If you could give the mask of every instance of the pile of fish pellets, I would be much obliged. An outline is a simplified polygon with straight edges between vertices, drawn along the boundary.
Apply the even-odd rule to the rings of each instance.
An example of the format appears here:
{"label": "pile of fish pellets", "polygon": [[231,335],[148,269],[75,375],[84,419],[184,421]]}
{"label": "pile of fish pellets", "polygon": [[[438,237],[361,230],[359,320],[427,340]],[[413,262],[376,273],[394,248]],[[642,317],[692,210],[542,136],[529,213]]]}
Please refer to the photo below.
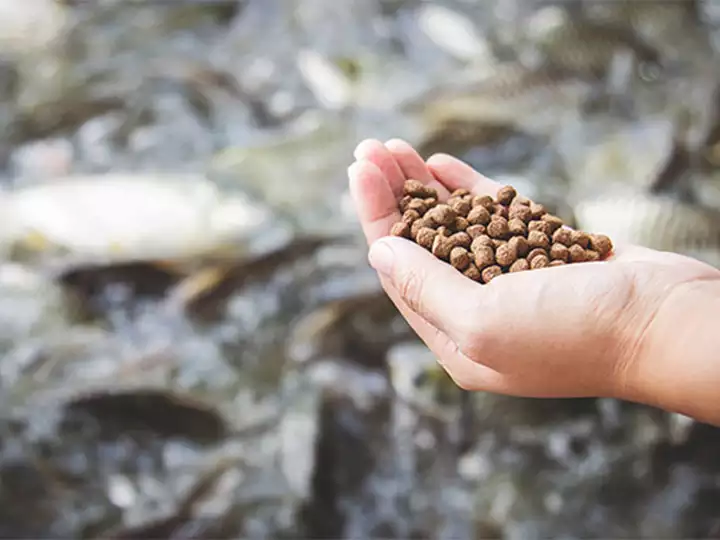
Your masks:
{"label": "pile of fish pellets", "polygon": [[488,195],[474,195],[463,189],[454,190],[446,202],[440,202],[437,191],[415,180],[407,180],[404,185],[404,195],[398,203],[403,218],[392,226],[391,234],[412,240],[474,281],[486,284],[499,275],[575,263],[605,260],[611,253],[614,245],[606,235],[590,234],[568,228],[560,218],[547,212],[543,206],[520,196],[512,186],[503,186],[494,198]]}

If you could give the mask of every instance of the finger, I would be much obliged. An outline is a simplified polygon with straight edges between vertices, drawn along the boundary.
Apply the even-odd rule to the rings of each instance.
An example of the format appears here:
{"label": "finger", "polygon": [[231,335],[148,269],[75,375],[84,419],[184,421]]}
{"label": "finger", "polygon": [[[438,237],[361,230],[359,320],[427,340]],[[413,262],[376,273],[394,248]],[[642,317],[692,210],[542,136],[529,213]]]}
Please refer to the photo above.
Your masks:
{"label": "finger", "polygon": [[[368,244],[372,244],[376,239],[387,235],[392,224],[398,220],[400,216],[395,206],[395,201],[387,181],[382,172],[375,164],[365,160],[361,160],[351,165],[348,170],[351,195],[355,203],[359,215],[361,226],[366,237]],[[380,279],[384,289],[397,308],[420,337],[432,349],[438,351],[451,349],[451,344],[449,338],[430,324],[406,305],[401,296],[393,286],[389,279],[381,275]]]}
{"label": "finger", "polygon": [[452,191],[456,189],[466,189],[475,194],[496,196],[498,191],[503,185],[484,176],[462,161],[446,154],[436,154],[427,159],[427,165],[429,169],[438,181],[444,185],[448,190]]}
{"label": "finger", "polygon": [[369,256],[370,263],[379,273],[387,277],[409,308],[445,334],[461,348],[472,335],[473,329],[470,325],[477,317],[477,309],[483,288],[463,275],[450,265],[435,257],[426,250],[414,243],[405,239],[387,236],[376,241],[371,246]]}
{"label": "finger", "polygon": [[[502,391],[500,374],[492,369],[472,361],[461,352],[457,343],[453,342],[448,335],[431,324],[424,318],[409,307],[390,279],[380,274],[380,281],[388,296],[411,327],[436,356],[451,378],[461,387],[470,390]],[[351,194],[359,214],[361,226],[369,244],[386,235],[390,227],[400,216],[396,208],[393,196],[388,183],[380,169],[369,161],[361,160],[350,166],[348,170]]]}
{"label": "finger", "polygon": [[372,162],[381,171],[383,176],[388,184],[395,200],[399,199],[403,193],[403,186],[406,179],[403,173],[392,154],[380,141],[373,139],[366,139],[359,144],[355,149],[354,156],[358,161],[365,160]]}
{"label": "finger", "polygon": [[381,277],[381,281],[387,294],[415,332],[433,353],[441,366],[459,387],[466,390],[507,393],[510,389],[505,379],[499,372],[487,366],[477,363],[466,356],[460,349],[458,345],[443,332],[432,325],[416,313],[412,312],[387,277]]}
{"label": "finger", "polygon": [[362,229],[369,244],[381,237],[389,234],[390,229],[394,223],[400,220],[401,216],[397,207],[396,200],[382,171],[372,162],[365,160],[361,160],[352,164],[348,169],[349,185],[351,196],[355,204]]}
{"label": "finger", "polygon": [[436,179],[430,171],[426,163],[410,144],[400,139],[391,139],[385,143],[385,147],[389,150],[398,165],[402,171],[406,179],[415,179],[432,188],[437,190],[440,200],[446,199],[449,195],[448,190],[439,182]]}

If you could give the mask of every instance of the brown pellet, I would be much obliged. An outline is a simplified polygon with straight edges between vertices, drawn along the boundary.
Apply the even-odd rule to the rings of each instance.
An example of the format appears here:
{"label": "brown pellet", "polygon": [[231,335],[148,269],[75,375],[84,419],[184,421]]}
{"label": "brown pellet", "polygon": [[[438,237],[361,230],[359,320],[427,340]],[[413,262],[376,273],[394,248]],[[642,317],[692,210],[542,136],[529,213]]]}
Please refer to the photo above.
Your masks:
{"label": "brown pellet", "polygon": [[405,224],[406,222],[409,226],[410,225],[415,221],[419,219],[420,219],[421,215],[415,210],[408,209],[410,210],[405,211],[401,219]]}
{"label": "brown pellet", "polygon": [[492,245],[495,250],[496,250],[503,245],[504,245],[508,242],[506,240],[498,239],[492,239]]}
{"label": "brown pellet", "polygon": [[531,248],[537,248],[548,249],[550,246],[550,241],[548,235],[542,232],[538,231],[530,231],[528,234],[528,243]]}
{"label": "brown pellet", "polygon": [[588,248],[590,243],[590,238],[588,234],[584,232],[580,231],[572,231],[572,243],[578,245],[583,248]]}
{"label": "brown pellet", "polygon": [[526,223],[530,221],[532,217],[532,213],[529,207],[524,205],[513,203],[508,209],[510,219],[518,219]]}
{"label": "brown pellet", "polygon": [[518,256],[517,250],[514,244],[508,243],[497,248],[495,255],[496,262],[503,267],[508,267],[514,263],[517,260]]}
{"label": "brown pellet", "polygon": [[524,221],[518,218],[511,218],[508,223],[508,228],[511,235],[517,235],[526,236],[528,231],[527,230],[527,226]]}
{"label": "brown pellet", "polygon": [[511,186],[504,186],[499,189],[496,198],[499,203],[505,205],[509,205],[516,196],[517,194],[515,189]]}
{"label": "brown pellet", "polygon": [[469,253],[465,248],[459,247],[454,247],[450,253],[450,262],[452,266],[459,270],[464,270],[470,265],[471,259]]}
{"label": "brown pellet", "polygon": [[591,248],[599,253],[602,258],[606,256],[612,251],[613,247],[612,242],[608,236],[598,234],[594,234],[590,236],[590,240]]}
{"label": "brown pellet", "polygon": [[486,226],[490,222],[491,216],[490,212],[483,206],[474,206],[470,211],[467,216],[468,222],[472,225],[482,225]]}
{"label": "brown pellet", "polygon": [[463,274],[474,281],[481,282],[481,272],[474,263],[470,263],[468,267],[464,270]]}
{"label": "brown pellet", "polygon": [[508,244],[514,245],[514,246],[519,257],[524,257],[529,253],[530,249],[527,239],[521,236],[513,236],[508,242]]}
{"label": "brown pellet", "polygon": [[514,273],[529,270],[530,268],[530,263],[526,259],[522,258],[517,260],[510,266],[509,271],[510,273]]}
{"label": "brown pellet", "polygon": [[410,238],[410,230],[411,228],[409,224],[401,221],[394,224],[391,228],[390,233],[392,236],[396,236],[406,238]]}
{"label": "brown pellet", "polygon": [[414,222],[411,226],[411,237],[417,239],[417,235],[420,229],[424,228],[428,228],[435,229],[434,224],[429,220],[425,218],[420,218]]}
{"label": "brown pellet", "polygon": [[544,249],[540,248],[535,248],[530,251],[527,256],[527,260],[531,263],[536,257],[541,256],[548,257],[547,253]]}
{"label": "brown pellet", "polygon": [[507,220],[508,218],[509,220],[509,211],[507,207],[499,204],[496,204],[493,211],[493,215],[500,216]]}
{"label": "brown pellet", "polygon": [[482,270],[482,269],[495,263],[495,254],[493,249],[487,246],[480,246],[477,250],[473,252],[474,256],[474,262],[477,267]]}
{"label": "brown pellet", "polygon": [[530,263],[531,269],[537,269],[544,268],[548,267],[550,262],[548,256],[544,255],[539,255],[532,259]]}
{"label": "brown pellet", "polygon": [[458,231],[466,231],[469,226],[469,224],[466,218],[460,216],[456,218],[454,227]]}
{"label": "brown pellet", "polygon": [[491,238],[496,238],[500,239],[504,238],[509,234],[508,223],[506,219],[502,217],[498,216],[493,216],[490,222],[487,226],[487,230],[488,234]]}
{"label": "brown pellet", "polygon": [[433,245],[434,240],[437,235],[438,234],[436,230],[426,227],[422,227],[417,233],[415,238],[416,242],[422,247],[426,249],[431,250]]}
{"label": "brown pellet", "polygon": [[495,202],[491,196],[485,195],[480,196],[476,196],[472,198],[472,203],[473,208],[480,206],[483,207],[491,213],[494,208]]}
{"label": "brown pellet", "polygon": [[493,248],[493,244],[492,240],[489,236],[485,235],[481,235],[472,240],[471,246],[471,251],[474,253],[479,249],[483,247],[488,247]]}
{"label": "brown pellet", "polygon": [[454,225],[457,214],[451,207],[445,204],[438,204],[437,206],[429,210],[426,217],[438,225],[443,225],[449,227]]}
{"label": "brown pellet", "polygon": [[430,197],[432,198],[427,198],[423,199],[428,209],[430,209],[434,207],[438,204],[438,200],[435,198]]}
{"label": "brown pellet", "polygon": [[472,208],[470,203],[464,200],[460,199],[454,199],[449,205],[457,214],[459,216],[467,216],[471,209]]}
{"label": "brown pellet", "polygon": [[554,260],[550,262],[548,266],[550,267],[554,267],[563,266],[566,264],[564,261],[560,260]]}
{"label": "brown pellet", "polygon": [[558,217],[554,215],[550,214],[544,214],[541,219],[545,222],[550,226],[550,234],[555,233],[559,228],[563,226],[563,221]]}
{"label": "brown pellet", "polygon": [[551,234],[551,229],[550,225],[546,222],[541,220],[532,220],[528,225],[528,232],[537,231],[541,232],[549,237]]}
{"label": "brown pellet", "polygon": [[423,199],[436,194],[428,188],[421,182],[417,180],[409,179],[404,184],[404,193],[413,197],[421,198]]}
{"label": "brown pellet", "polygon": [[399,203],[399,207],[400,211],[404,213],[404,212],[408,209],[410,201],[414,200],[413,199],[410,195],[406,195],[401,198],[401,199]]}
{"label": "brown pellet", "polygon": [[568,248],[564,245],[559,243],[552,244],[550,251],[550,258],[553,260],[560,260],[566,263],[569,259],[569,252]]}
{"label": "brown pellet", "polygon": [[470,248],[472,242],[472,238],[465,232],[459,232],[450,236],[449,238],[453,245],[457,247],[462,247],[466,249]]}
{"label": "brown pellet", "polygon": [[569,247],[569,257],[571,262],[575,263],[582,262],[586,261],[586,250],[582,248],[579,244],[575,244]]}
{"label": "brown pellet", "polygon": [[536,203],[532,201],[529,206],[531,211],[532,217],[534,219],[540,219],[546,212],[545,207],[541,204]]}
{"label": "brown pellet", "polygon": [[596,251],[589,249],[584,251],[586,252],[585,253],[586,261],[591,262],[599,261],[601,259],[600,254]]}
{"label": "brown pellet", "polygon": [[428,210],[427,205],[423,199],[415,198],[409,202],[408,206],[408,210],[413,210],[417,211],[420,215],[424,215]]}
{"label": "brown pellet", "polygon": [[486,234],[486,227],[483,225],[469,225],[465,230],[473,239]]}
{"label": "brown pellet", "polygon": [[467,189],[463,188],[459,188],[455,190],[450,194],[451,199],[452,198],[462,198],[470,194],[470,193]]}
{"label": "brown pellet", "polygon": [[572,231],[566,228],[560,228],[554,232],[552,237],[553,243],[559,243],[564,245],[567,247],[571,246],[573,242],[572,239]]}
{"label": "brown pellet", "polygon": [[483,269],[481,273],[483,283],[484,282],[486,284],[502,274],[503,272],[500,266],[494,265]]}
{"label": "brown pellet", "polygon": [[454,246],[450,240],[439,233],[435,238],[431,249],[432,253],[437,257],[441,259],[446,261],[449,259],[450,253]]}

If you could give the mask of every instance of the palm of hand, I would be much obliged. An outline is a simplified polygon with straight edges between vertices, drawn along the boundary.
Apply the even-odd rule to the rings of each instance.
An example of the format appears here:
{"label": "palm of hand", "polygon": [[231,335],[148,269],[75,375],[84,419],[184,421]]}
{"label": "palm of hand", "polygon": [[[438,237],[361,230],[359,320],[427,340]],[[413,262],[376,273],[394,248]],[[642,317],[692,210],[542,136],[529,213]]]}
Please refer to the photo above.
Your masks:
{"label": "palm of hand", "polygon": [[[391,246],[393,266],[379,275],[384,289],[421,339],[426,343],[455,382],[462,388],[533,397],[623,396],[635,373],[648,334],[654,330],[657,313],[667,310],[678,292],[704,279],[717,279],[717,270],[682,256],[631,246],[618,246],[609,260],[501,275],[486,286],[473,282],[414,243],[396,237],[382,240]],[[392,224],[401,218],[396,206],[405,179],[414,178],[438,190],[441,200],[454,189],[465,188],[474,193],[495,195],[501,185],[479,174],[464,163],[447,155],[435,155],[426,162],[406,142],[366,140],[355,149],[356,162],[349,168],[350,188],[365,236],[371,246],[370,259],[376,268],[382,268],[383,250],[375,241],[388,235]]]}

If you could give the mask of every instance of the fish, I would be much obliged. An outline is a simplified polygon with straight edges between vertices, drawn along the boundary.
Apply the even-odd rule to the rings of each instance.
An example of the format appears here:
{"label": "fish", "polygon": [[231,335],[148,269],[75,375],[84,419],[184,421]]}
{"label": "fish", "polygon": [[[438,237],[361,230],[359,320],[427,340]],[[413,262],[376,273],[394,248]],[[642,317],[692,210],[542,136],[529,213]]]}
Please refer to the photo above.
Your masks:
{"label": "fish", "polygon": [[550,66],[536,68],[522,66],[512,61],[493,67],[491,72],[475,80],[438,86],[401,104],[399,112],[412,116],[417,116],[427,125],[432,126],[461,119],[466,122],[511,125],[533,134],[545,134],[552,133],[567,112],[579,110],[592,95],[593,87],[592,82],[572,75],[563,70]]}
{"label": "fish", "polygon": [[436,153],[446,153],[456,155],[461,155],[476,147],[492,146],[499,143],[514,134],[515,130],[505,124],[479,123],[458,118],[444,122],[428,132],[416,146],[419,154],[425,159]]}
{"label": "fish", "polygon": [[[586,18],[570,17],[568,13],[555,8],[542,9],[530,23],[529,45],[534,46],[543,61],[551,65],[559,67],[570,72],[592,77],[602,78],[608,73],[616,56],[623,53],[629,53],[635,60],[635,68],[638,75],[643,76],[661,70],[661,59],[658,51],[630,29],[618,24],[598,22]],[[550,15],[558,15],[546,21],[538,20],[547,14],[548,9],[553,10]]]}
{"label": "fish", "polygon": [[662,195],[642,194],[633,194],[624,196],[610,195],[600,196],[578,202],[574,207],[576,222],[580,229],[610,236],[615,244],[629,244],[691,256],[720,268],[720,211],[703,208]]}

